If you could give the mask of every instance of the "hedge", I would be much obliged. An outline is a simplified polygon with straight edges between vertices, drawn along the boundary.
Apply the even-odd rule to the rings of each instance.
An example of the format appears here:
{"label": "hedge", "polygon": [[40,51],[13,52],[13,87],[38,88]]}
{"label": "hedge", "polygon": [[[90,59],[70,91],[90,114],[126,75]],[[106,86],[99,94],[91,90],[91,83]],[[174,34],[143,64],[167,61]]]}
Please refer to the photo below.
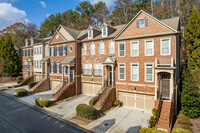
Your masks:
{"label": "hedge", "polygon": [[43,107],[49,107],[50,105],[50,100],[48,99],[43,99],[45,98],[42,99],[39,98],[35,99],[35,102],[38,106]]}
{"label": "hedge", "polygon": [[87,105],[88,104],[80,104],[76,107],[76,111],[77,115],[83,117],[87,119],[91,119],[92,120],[97,119],[98,115],[98,113],[96,109]]}
{"label": "hedge", "polygon": [[144,127],[140,129],[139,133],[167,133],[167,132],[155,129],[156,128],[148,128]]}
{"label": "hedge", "polygon": [[25,89],[17,89],[16,92],[16,96],[20,97],[27,96],[28,95],[28,91]]}
{"label": "hedge", "polygon": [[33,82],[28,85],[30,89],[31,88],[34,87],[38,82]]}
{"label": "hedge", "polygon": [[155,126],[156,125],[156,121],[157,111],[154,107],[152,110],[152,113],[154,115],[150,117],[149,124],[150,129],[151,128]]}
{"label": "hedge", "polygon": [[176,128],[172,130],[172,133],[193,133],[191,131],[181,128]]}
{"label": "hedge", "polygon": [[22,76],[18,76],[16,79],[17,83],[18,84],[23,81],[23,77]]}

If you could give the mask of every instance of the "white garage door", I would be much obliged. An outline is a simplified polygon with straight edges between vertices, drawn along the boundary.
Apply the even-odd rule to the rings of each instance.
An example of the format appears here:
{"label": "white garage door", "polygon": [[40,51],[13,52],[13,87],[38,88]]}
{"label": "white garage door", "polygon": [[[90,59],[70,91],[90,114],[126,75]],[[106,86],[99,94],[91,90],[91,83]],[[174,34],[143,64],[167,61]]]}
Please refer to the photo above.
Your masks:
{"label": "white garage door", "polygon": [[102,85],[98,84],[88,83],[82,83],[82,93],[88,95],[95,96],[98,92]]}
{"label": "white garage door", "polygon": [[154,106],[154,96],[150,95],[139,94],[126,92],[118,92],[119,96],[119,100],[123,103],[123,106],[131,107],[140,109],[145,110],[152,110],[152,109]]}

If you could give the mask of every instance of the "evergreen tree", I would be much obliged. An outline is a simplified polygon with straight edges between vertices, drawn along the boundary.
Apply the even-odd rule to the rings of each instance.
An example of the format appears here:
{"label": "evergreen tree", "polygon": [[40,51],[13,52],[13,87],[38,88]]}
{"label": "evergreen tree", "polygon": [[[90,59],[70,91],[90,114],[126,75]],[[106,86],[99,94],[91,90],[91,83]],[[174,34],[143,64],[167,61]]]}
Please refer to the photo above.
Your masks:
{"label": "evergreen tree", "polygon": [[8,34],[5,41],[4,40],[3,46],[1,50],[3,59],[4,59],[4,64],[3,73],[4,75],[12,77],[13,76],[17,76],[19,74],[21,66],[20,64],[21,64],[19,60],[19,57],[14,48],[14,46],[11,35],[9,34]]}
{"label": "evergreen tree", "polygon": [[200,70],[200,16],[198,11],[196,7],[195,6],[190,17],[188,24],[186,25],[185,32],[185,39],[187,46],[188,65],[188,66],[190,70],[194,75],[195,76]]}
{"label": "evergreen tree", "polygon": [[2,47],[4,42],[4,38],[5,37],[1,36],[0,41],[0,75],[1,75],[4,64],[3,60],[4,61],[1,57],[3,56],[1,56],[2,54],[1,50],[2,52]]}

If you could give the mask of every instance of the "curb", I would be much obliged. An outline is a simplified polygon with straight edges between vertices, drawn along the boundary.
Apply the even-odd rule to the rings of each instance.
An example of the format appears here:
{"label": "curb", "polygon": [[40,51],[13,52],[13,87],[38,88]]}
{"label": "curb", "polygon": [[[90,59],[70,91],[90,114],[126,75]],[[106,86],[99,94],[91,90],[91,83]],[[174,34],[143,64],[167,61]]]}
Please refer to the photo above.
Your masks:
{"label": "curb", "polygon": [[25,102],[18,98],[12,95],[8,94],[5,92],[0,91],[0,95],[1,94],[9,98],[17,101],[30,107],[36,110],[44,113],[52,117],[61,121],[77,128],[84,131],[89,133],[93,133],[93,132],[82,127],[77,124],[71,122],[67,120],[61,118],[51,113],[50,113],[42,108],[41,108],[37,106],[35,106]]}

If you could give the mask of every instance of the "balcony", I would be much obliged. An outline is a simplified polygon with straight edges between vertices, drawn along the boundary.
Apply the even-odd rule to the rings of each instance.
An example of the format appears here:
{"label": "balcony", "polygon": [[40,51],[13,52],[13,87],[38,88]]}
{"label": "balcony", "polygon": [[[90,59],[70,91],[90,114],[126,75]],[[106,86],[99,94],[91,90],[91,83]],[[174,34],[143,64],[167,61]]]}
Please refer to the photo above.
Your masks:
{"label": "balcony", "polygon": [[173,58],[155,58],[155,67],[175,67],[175,63]]}

